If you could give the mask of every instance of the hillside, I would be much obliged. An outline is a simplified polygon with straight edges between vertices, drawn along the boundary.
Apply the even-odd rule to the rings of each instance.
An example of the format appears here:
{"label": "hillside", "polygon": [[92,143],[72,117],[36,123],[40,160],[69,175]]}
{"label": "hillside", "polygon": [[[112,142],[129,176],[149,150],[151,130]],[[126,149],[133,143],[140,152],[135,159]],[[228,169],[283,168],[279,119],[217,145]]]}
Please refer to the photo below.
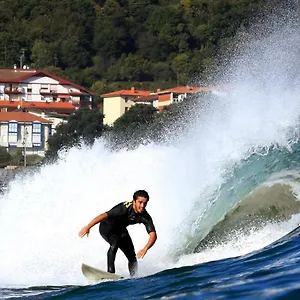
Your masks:
{"label": "hillside", "polygon": [[14,64],[26,64],[33,68],[45,69],[53,73],[70,79],[93,91],[101,93],[132,85],[138,88],[163,88],[178,84],[183,85],[196,76],[205,79],[205,70],[213,65],[218,50],[222,45],[230,43],[230,40],[241,27],[246,28],[252,17],[259,13],[265,1],[261,0],[149,0],[79,0],[29,0],[25,1],[11,0],[1,0],[0,23],[0,68],[12,68]]}

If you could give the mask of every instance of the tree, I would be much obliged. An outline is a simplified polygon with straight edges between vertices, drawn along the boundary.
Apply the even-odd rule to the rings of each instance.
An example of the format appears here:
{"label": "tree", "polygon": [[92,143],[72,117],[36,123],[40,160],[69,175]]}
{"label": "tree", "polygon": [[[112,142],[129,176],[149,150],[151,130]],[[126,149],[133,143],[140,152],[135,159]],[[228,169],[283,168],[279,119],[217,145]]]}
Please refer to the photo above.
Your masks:
{"label": "tree", "polygon": [[183,84],[185,84],[188,78],[187,76],[188,74],[189,63],[189,59],[188,55],[184,54],[179,54],[173,59],[172,64],[172,68],[174,72],[177,76],[177,81],[178,85]]}
{"label": "tree", "polygon": [[0,147],[0,166],[1,168],[6,166],[10,163],[11,159],[12,159],[10,154],[7,152],[6,148],[2,147]]}
{"label": "tree", "polygon": [[70,148],[74,146],[80,146],[82,141],[90,145],[94,143],[95,139],[101,136],[103,131],[103,114],[100,113],[98,109],[79,108],[74,114],[69,116],[67,120],[69,122],[59,124],[56,129],[56,133],[48,139],[49,150],[45,153],[47,158],[55,158],[59,150],[63,148]]}
{"label": "tree", "polygon": [[125,58],[123,67],[120,69],[120,73],[121,77],[123,80],[136,81],[146,81],[150,79],[153,79],[151,78],[150,69],[150,65],[149,61],[143,58],[142,56],[138,55],[133,55],[129,54],[128,57]]}
{"label": "tree", "polygon": [[42,69],[46,67],[46,66],[53,65],[54,57],[54,56],[49,49],[49,45],[48,45],[42,40],[36,40],[31,50],[31,58],[33,67],[40,69]]}
{"label": "tree", "polygon": [[115,121],[111,130],[110,133],[111,140],[114,148],[118,148],[127,147],[132,148],[147,140],[147,127],[151,125],[154,122],[157,111],[158,110],[151,105],[145,104],[138,104],[131,107],[128,111]]}
{"label": "tree", "polygon": [[[0,46],[0,67],[9,69],[15,64],[19,65],[20,58],[23,52],[22,64],[45,69],[53,66],[63,71],[65,77],[88,88],[97,80],[104,82],[109,86],[117,86],[119,82],[137,81],[141,84],[150,82],[156,89],[170,80],[170,71],[164,67],[162,73],[156,74],[154,70],[159,70],[163,65],[155,65],[161,62],[168,64],[178,76],[178,82],[185,83],[198,71],[202,72],[208,66],[217,65],[217,58],[224,45],[224,41],[234,37],[238,29],[242,27],[248,28],[252,17],[258,18],[264,14],[263,5],[271,1],[259,0],[145,0],[30,0],[25,1],[15,0],[0,0],[0,38],[2,42]],[[276,1],[271,6],[283,9],[292,9],[292,1]],[[187,55],[189,59],[187,63],[179,63],[177,55]],[[203,49],[207,49],[205,56],[199,53]],[[171,75],[172,81],[176,75]]]}
{"label": "tree", "polygon": [[170,66],[167,62],[158,62],[152,65],[152,75],[155,81],[165,80],[168,81],[175,79],[175,74],[172,70]]}
{"label": "tree", "polygon": [[114,130],[117,131],[121,132],[128,129],[130,127],[134,128],[142,124],[148,124],[152,122],[155,114],[158,110],[151,105],[145,104],[138,104],[133,106],[128,110],[128,111],[115,121],[113,125],[114,126]]}

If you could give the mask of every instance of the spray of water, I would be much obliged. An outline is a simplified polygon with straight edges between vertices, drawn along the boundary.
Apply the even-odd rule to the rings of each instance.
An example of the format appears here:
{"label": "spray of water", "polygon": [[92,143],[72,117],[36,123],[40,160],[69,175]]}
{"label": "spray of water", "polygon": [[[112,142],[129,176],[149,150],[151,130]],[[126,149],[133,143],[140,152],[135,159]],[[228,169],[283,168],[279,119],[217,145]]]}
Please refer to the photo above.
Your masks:
{"label": "spray of water", "polygon": [[[213,196],[223,182],[223,177],[233,166],[253,153],[272,146],[287,147],[296,140],[295,129],[298,125],[300,106],[298,99],[298,68],[300,48],[298,27],[294,23],[285,25],[257,36],[249,31],[240,39],[239,48],[222,80],[230,83],[229,88],[206,99],[199,98],[199,108],[192,126],[184,136],[174,136],[173,147],[151,144],[129,151],[112,152],[105,148],[103,141],[98,140],[92,148],[72,149],[55,164],[46,166],[32,175],[20,177],[12,182],[8,192],[0,198],[0,231],[1,235],[0,252],[0,285],[82,284],[86,283],[80,272],[80,263],[85,262],[106,269],[107,243],[99,237],[97,225],[92,230],[89,238],[79,239],[77,232],[94,217],[122,201],[131,200],[133,192],[138,189],[146,189],[151,196],[147,210],[153,217],[158,233],[158,241],[140,264],[140,274],[144,275],[174,266],[172,251],[179,245],[184,248],[188,238],[193,238],[192,232],[195,226],[200,230],[210,227],[230,208],[226,203],[216,203],[214,215],[208,213],[213,205]],[[128,227],[137,250],[145,245],[148,237],[143,225]],[[240,248],[230,244],[228,252],[238,255],[254,249],[253,244],[262,237],[252,234],[247,243],[239,241]],[[122,275],[127,274],[125,257],[119,252],[117,258],[117,272]],[[207,259],[195,259],[179,262],[179,264],[200,262],[221,256],[207,253]]]}

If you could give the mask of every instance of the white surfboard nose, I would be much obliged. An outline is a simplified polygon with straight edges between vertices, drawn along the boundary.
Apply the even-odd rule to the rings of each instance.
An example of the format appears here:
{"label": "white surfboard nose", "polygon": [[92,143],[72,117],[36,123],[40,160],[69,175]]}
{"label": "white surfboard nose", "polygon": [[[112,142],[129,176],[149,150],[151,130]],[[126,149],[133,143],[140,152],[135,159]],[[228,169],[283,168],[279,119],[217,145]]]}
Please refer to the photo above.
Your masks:
{"label": "white surfboard nose", "polygon": [[115,280],[117,279],[121,279],[122,277],[116,274],[107,272],[90,266],[86,264],[82,263],[81,269],[83,274],[88,280],[95,281],[99,281],[107,279],[111,279]]}

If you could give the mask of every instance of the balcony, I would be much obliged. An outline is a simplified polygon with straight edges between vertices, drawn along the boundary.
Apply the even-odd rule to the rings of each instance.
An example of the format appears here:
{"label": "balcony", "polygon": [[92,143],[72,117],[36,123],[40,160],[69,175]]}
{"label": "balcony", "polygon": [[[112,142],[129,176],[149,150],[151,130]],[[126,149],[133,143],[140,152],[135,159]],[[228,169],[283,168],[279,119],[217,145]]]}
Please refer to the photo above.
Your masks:
{"label": "balcony", "polygon": [[24,93],[24,89],[21,87],[13,88],[7,87],[5,88],[4,89],[4,93],[7,94],[22,94]]}
{"label": "balcony", "polygon": [[40,89],[40,94],[43,95],[56,95],[58,94],[57,90],[55,90],[49,89],[51,90],[45,89]]}

